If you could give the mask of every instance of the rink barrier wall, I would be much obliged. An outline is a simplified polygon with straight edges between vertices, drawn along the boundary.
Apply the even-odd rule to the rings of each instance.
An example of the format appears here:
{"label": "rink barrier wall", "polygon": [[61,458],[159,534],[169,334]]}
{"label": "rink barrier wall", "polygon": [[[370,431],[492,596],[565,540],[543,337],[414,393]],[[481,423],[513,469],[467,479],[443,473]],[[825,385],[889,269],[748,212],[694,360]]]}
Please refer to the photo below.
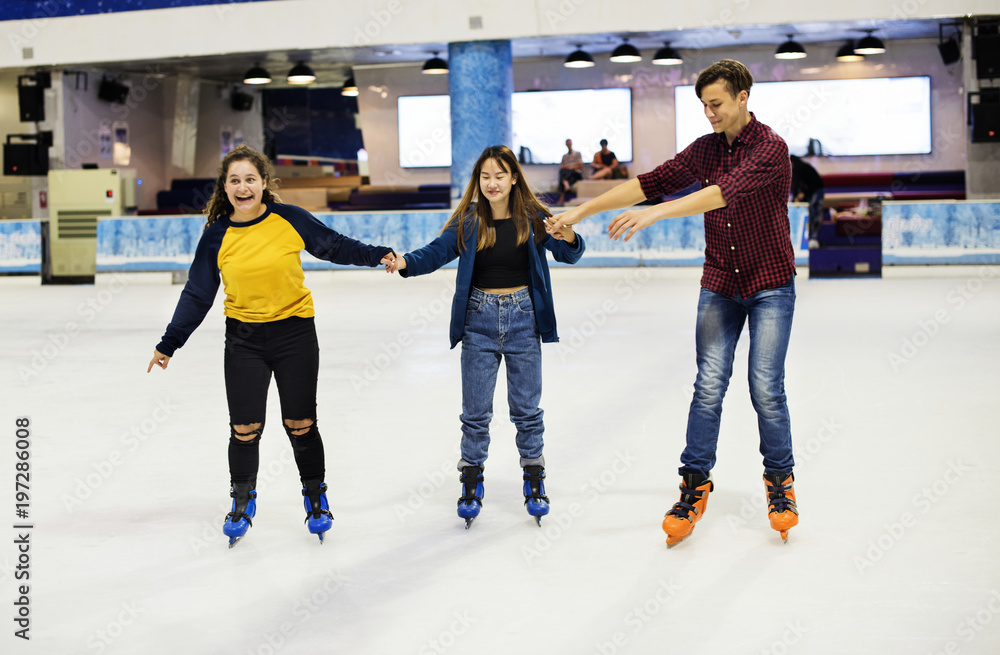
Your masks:
{"label": "rink barrier wall", "polygon": [[[1000,263],[1000,201],[940,201],[936,202],[886,202],[883,206],[883,260],[885,264],[963,264]],[[187,270],[204,226],[203,215],[183,216],[107,218],[99,221],[97,239],[97,268],[98,272]],[[628,242],[609,240],[604,229],[619,212],[613,211],[593,216],[577,226],[577,231],[586,238],[587,250],[577,266],[606,267],[651,266],[700,266],[704,261],[704,223],[702,215],[661,221],[640,232]],[[451,213],[447,209],[405,212],[325,213],[315,216],[332,229],[366,243],[390,246],[404,253],[419,248],[434,239]],[[0,220],[0,274],[41,274],[40,220]],[[790,232],[797,265],[807,265],[808,255],[805,227],[808,210],[803,203],[789,204]],[[346,267],[317,260],[303,251],[303,266],[307,269],[333,269]],[[563,266],[551,261],[553,267]]]}

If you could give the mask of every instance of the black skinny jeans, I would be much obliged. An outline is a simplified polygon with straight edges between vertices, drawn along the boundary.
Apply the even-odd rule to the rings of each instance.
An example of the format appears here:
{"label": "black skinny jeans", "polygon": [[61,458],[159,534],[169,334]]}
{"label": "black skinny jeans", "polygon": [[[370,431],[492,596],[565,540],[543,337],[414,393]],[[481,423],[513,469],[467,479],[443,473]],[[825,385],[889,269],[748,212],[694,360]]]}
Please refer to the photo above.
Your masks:
{"label": "black skinny jeans", "polygon": [[[284,428],[290,439],[301,479],[324,479],[325,469],[323,446],[316,424],[316,400],[319,359],[319,348],[313,318],[290,317],[279,321],[264,323],[245,323],[232,318],[226,318],[225,355],[224,361],[225,379],[231,426],[261,423],[255,439],[248,441],[237,440],[234,428],[229,450],[230,469],[233,482],[255,480],[259,464],[258,447],[263,428],[268,390],[273,373],[278,390]],[[307,420],[312,420],[312,425],[306,433],[295,435],[283,420]]]}

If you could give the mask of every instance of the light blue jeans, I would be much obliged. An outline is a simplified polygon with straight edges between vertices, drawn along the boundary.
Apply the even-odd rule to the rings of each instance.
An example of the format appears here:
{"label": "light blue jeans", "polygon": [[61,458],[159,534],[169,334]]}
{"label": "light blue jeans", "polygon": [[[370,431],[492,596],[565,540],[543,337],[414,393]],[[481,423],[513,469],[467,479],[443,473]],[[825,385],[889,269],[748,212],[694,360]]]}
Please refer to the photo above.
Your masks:
{"label": "light blue jeans", "polygon": [[531,464],[543,464],[543,410],[539,407],[542,386],[541,371],[541,344],[530,294],[527,288],[505,295],[488,294],[474,288],[470,296],[462,342],[461,363],[463,400],[461,417],[462,431],[460,468],[465,465],[482,466],[487,458],[490,441],[489,425],[493,416],[493,402],[498,371],[501,360],[505,360],[510,418],[517,428],[516,441],[522,467]]}
{"label": "light blue jeans", "polygon": [[703,288],[700,293],[696,331],[697,376],[687,424],[686,447],[681,456],[680,473],[709,473],[715,464],[723,401],[732,373],[736,345],[746,322],[749,329],[749,386],[752,403],[758,418],[758,428],[765,473],[788,473],[794,467],[790,423],[784,387],[784,364],[790,336],[795,300],[794,275],[784,286],[761,291],[748,298],[730,298]]}

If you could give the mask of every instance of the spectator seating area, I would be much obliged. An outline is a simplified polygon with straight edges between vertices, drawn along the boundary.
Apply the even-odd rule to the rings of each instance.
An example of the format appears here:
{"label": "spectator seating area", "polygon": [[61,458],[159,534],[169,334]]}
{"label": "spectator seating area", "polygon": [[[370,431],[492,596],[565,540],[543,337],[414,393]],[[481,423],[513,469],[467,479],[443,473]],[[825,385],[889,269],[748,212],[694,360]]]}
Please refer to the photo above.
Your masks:
{"label": "spectator seating area", "polygon": [[[313,176],[280,178],[278,194],[282,202],[299,206],[314,212],[325,212],[333,210],[358,211],[417,209],[446,209],[450,207],[450,185],[392,186],[374,186],[362,184],[362,177],[355,175],[342,176]],[[157,209],[139,212],[146,215],[165,215],[198,213],[202,211],[211,195],[215,180],[210,178],[173,179],[170,190],[157,193]]]}

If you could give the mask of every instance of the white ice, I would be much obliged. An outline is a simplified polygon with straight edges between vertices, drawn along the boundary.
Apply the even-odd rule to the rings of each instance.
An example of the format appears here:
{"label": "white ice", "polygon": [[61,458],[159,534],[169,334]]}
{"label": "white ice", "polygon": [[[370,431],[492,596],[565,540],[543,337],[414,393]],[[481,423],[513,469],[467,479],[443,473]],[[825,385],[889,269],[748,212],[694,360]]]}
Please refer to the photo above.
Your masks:
{"label": "white ice", "polygon": [[[227,466],[228,416],[223,380],[221,300],[166,371],[145,369],[181,291],[162,274],[100,275],[95,286],[41,287],[37,277],[0,278],[3,376],[0,380],[0,544],[4,653],[98,654],[532,653],[573,655],[646,653],[997,654],[1000,642],[1000,266],[888,269],[883,279],[797,280],[798,298],[786,379],[797,458],[796,487],[802,518],[785,545],[767,523],[756,424],[746,385],[746,334],[725,405],[713,494],[705,517],[689,539],[668,551],[659,522],[677,496],[677,470],[695,371],[693,334],[699,269],[559,269],[552,272],[562,343],[544,345],[547,486],[553,510],[539,528],[523,509],[520,472],[502,381],[498,387],[484,509],[469,531],[456,514],[460,399],[459,350],[449,350],[447,334],[454,270],[406,281],[368,270],[309,273],[321,346],[318,424],[324,439],[334,526],[324,545],[306,531],[298,478],[272,386],[261,453],[258,512],[248,536],[232,550],[219,529],[230,504]],[[30,417],[30,565],[19,570],[15,507],[16,417]],[[30,643],[14,637],[21,584],[30,586]]]}

